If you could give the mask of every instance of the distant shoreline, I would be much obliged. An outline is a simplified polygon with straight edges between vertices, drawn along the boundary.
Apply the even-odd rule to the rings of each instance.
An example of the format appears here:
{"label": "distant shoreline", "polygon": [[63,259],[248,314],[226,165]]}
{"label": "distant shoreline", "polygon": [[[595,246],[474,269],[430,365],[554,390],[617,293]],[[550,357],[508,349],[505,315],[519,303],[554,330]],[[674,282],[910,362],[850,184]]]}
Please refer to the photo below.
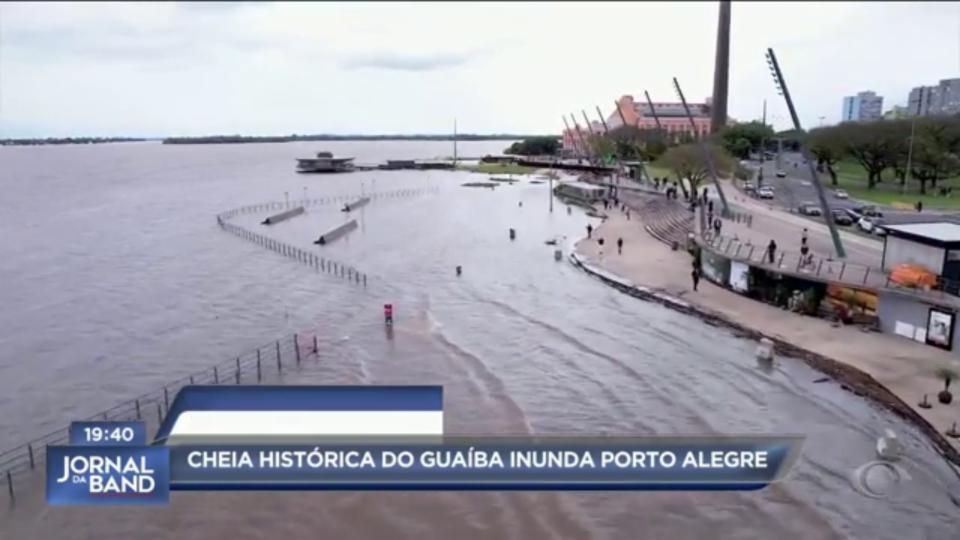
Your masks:
{"label": "distant shoreline", "polygon": [[[309,135],[263,136],[223,135],[184,137],[148,137],[144,138],[126,137],[77,137],[55,138],[22,138],[0,139],[0,146],[31,146],[81,144],[98,144],[132,142],[160,142],[164,144],[234,144],[257,143],[278,143],[307,141],[312,142],[321,141],[454,141],[453,134],[437,135],[395,135]],[[527,135],[503,134],[482,135],[478,134],[457,134],[456,141],[516,141],[532,137]]]}
{"label": "distant shoreline", "polygon": [[[243,136],[237,135],[223,136],[171,137],[163,139],[163,144],[231,144],[254,143],[273,143],[311,141],[405,141],[454,141],[453,135],[448,134],[444,135],[301,135],[279,136]],[[471,141],[520,140],[526,137],[522,135],[504,134],[483,135],[470,134],[457,134],[456,141]]]}
{"label": "distant shoreline", "polygon": [[11,139],[0,139],[0,146],[33,146],[56,145],[81,144],[97,144],[156,141],[161,139],[118,137],[69,137],[65,138],[33,138]]}

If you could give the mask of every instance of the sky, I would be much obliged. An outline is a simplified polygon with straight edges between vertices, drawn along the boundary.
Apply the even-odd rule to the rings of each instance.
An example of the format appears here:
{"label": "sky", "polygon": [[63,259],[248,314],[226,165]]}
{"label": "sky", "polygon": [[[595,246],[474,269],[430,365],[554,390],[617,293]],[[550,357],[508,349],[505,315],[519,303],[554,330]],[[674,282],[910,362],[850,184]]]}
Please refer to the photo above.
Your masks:
{"label": "sky", "polygon": [[[711,94],[717,26],[718,3],[362,3],[0,3],[0,137],[161,136],[224,134],[273,135],[296,133],[374,134],[450,133],[456,118],[460,133],[560,133],[563,115],[613,113],[613,101],[626,93],[641,99],[646,89],[654,101],[676,101],[671,78],[677,77],[688,100],[699,102]],[[790,127],[789,113],[774,85],[763,54],[768,46],[775,50],[804,128],[838,122],[843,96],[870,89],[884,96],[884,110],[906,102],[910,88],[960,76],[960,3],[825,2],[733,2],[729,115],[740,122],[761,118],[763,99],[768,101],[768,120],[777,130]]]}

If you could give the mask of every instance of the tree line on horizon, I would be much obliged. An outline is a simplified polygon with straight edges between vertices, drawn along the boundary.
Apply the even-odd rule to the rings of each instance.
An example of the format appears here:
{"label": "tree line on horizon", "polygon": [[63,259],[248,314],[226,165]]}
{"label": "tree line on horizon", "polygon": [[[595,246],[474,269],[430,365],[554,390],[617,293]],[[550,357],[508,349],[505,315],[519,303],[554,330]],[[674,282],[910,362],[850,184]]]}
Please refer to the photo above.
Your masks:
{"label": "tree line on horizon", "polygon": [[0,139],[0,146],[23,146],[46,145],[77,144],[94,144],[124,142],[142,142],[148,140],[144,138],[124,137],[73,137],[57,138],[49,137],[47,138],[16,138]]}
{"label": "tree line on horizon", "polygon": [[[262,143],[312,141],[361,141],[404,140],[453,141],[455,137],[451,134],[411,134],[405,135],[397,134],[367,135],[344,135],[322,134],[309,135],[291,134],[293,135],[275,136],[219,135],[207,136],[170,137],[163,139],[163,144],[223,144],[246,143]],[[530,135],[502,134],[467,134],[456,134],[456,141],[505,140],[511,140],[522,139]]]}

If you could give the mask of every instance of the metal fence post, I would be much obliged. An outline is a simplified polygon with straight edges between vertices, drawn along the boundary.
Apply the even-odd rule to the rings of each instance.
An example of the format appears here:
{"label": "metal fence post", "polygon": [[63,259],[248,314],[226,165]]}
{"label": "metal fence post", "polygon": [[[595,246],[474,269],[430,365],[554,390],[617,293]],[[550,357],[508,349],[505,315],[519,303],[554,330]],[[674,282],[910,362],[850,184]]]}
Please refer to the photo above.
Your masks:
{"label": "metal fence post", "polygon": [[778,261],[777,266],[778,268],[782,266],[783,260],[785,256],[785,252],[781,252],[781,255],[779,260]]}
{"label": "metal fence post", "polygon": [[189,377],[189,384],[192,385],[194,384],[194,377],[195,376],[191,375]]}
{"label": "metal fence post", "polygon": [[218,368],[215,365],[213,369],[214,375],[214,382],[215,384],[219,384]]}
{"label": "metal fence post", "polygon": [[316,335],[314,335],[313,338],[313,353],[316,354],[318,353],[318,340]]}
{"label": "metal fence post", "polygon": [[35,459],[32,444],[28,444],[27,447],[28,448],[29,460],[31,469],[35,469]]}
{"label": "metal fence post", "polygon": [[259,347],[257,350],[257,380],[259,383],[262,379],[261,358],[261,353]]}
{"label": "metal fence post", "polygon": [[241,368],[240,363],[240,357],[237,357],[236,360],[236,370],[239,372]]}
{"label": "metal fence post", "polygon": [[136,414],[137,420],[141,419],[141,409],[139,400],[138,397],[135,401]]}
{"label": "metal fence post", "polygon": [[235,383],[238,384],[240,383],[240,371],[238,368],[235,372]]}
{"label": "metal fence post", "polygon": [[870,272],[870,268],[869,265],[866,269],[863,280],[863,284],[866,284]]}
{"label": "metal fence post", "polygon": [[842,264],[841,269],[838,276],[838,281],[842,280],[843,275],[845,271],[846,266],[846,262],[844,261]]}
{"label": "metal fence post", "polygon": [[8,485],[8,491],[11,499],[15,499],[12,477],[10,470],[6,471],[6,477]]}
{"label": "metal fence post", "polygon": [[276,356],[278,371],[279,373],[282,369],[282,364],[279,339],[276,342]]}
{"label": "metal fence post", "polygon": [[164,393],[164,408],[169,411],[169,399],[168,390],[165,386],[163,389]]}
{"label": "metal fence post", "polygon": [[158,401],[157,404],[157,409],[158,421],[162,423],[163,418],[161,405]]}
{"label": "metal fence post", "polygon": [[296,363],[300,364],[301,360],[299,344],[298,336],[295,332],[293,339],[294,343]]}

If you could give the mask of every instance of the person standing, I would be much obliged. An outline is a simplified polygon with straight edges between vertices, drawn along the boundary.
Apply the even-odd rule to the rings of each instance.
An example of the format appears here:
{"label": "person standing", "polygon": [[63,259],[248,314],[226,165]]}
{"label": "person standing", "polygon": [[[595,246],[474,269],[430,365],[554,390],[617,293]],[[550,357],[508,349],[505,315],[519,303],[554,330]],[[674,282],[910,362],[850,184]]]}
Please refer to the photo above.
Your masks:
{"label": "person standing", "polygon": [[697,291],[700,278],[700,268],[694,267],[691,273],[691,275],[693,286],[693,291]]}
{"label": "person standing", "polygon": [[618,255],[623,253],[622,252],[623,240],[622,238],[618,238],[617,243]]}
{"label": "person standing", "polygon": [[774,263],[776,248],[777,250],[777,245],[773,239],[771,239],[767,247],[767,254],[769,263],[772,264]]}
{"label": "person standing", "polygon": [[591,224],[587,224],[586,228],[588,237],[588,239],[591,238],[593,228]]}
{"label": "person standing", "polygon": [[720,218],[716,218],[713,222],[713,226],[714,230],[716,236],[720,236],[722,227],[722,222]]}
{"label": "person standing", "polygon": [[806,247],[808,242],[808,230],[807,228],[803,228],[802,232],[801,243],[801,247]]}

